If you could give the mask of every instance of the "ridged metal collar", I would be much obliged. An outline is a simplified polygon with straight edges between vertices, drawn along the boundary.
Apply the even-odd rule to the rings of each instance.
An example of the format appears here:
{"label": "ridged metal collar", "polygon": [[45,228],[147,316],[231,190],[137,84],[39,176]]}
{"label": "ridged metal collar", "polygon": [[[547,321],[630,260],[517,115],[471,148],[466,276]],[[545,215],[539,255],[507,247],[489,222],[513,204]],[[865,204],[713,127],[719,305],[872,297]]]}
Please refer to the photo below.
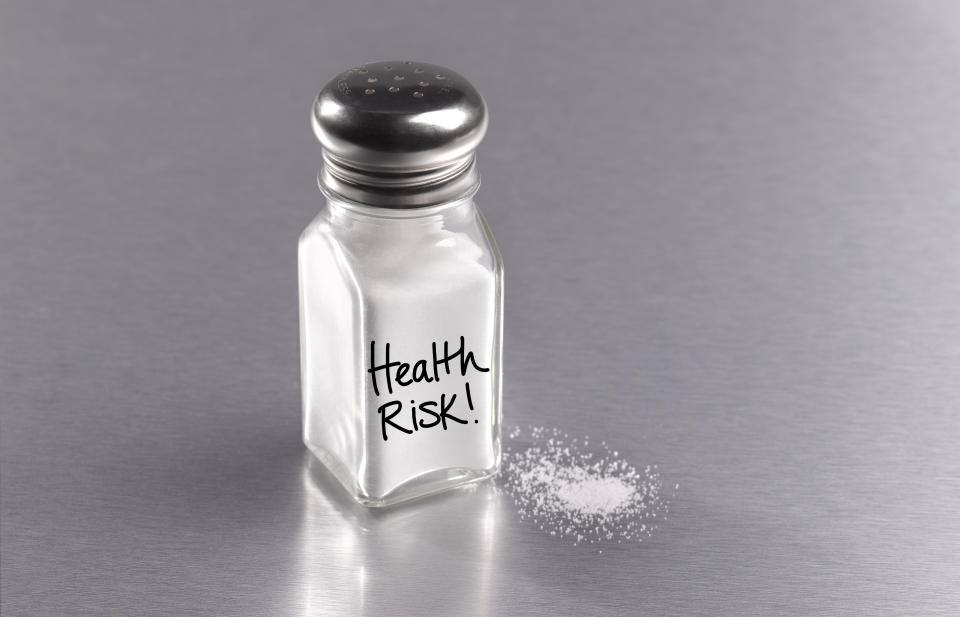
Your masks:
{"label": "ridged metal collar", "polygon": [[458,73],[438,65],[409,61],[385,61],[365,64],[348,70],[325,85],[315,100],[312,116],[313,128],[324,150],[319,182],[321,189],[330,196],[375,206],[393,208],[425,207],[467,196],[479,186],[479,178],[474,161],[474,151],[484,136],[488,122],[486,106],[476,89]]}

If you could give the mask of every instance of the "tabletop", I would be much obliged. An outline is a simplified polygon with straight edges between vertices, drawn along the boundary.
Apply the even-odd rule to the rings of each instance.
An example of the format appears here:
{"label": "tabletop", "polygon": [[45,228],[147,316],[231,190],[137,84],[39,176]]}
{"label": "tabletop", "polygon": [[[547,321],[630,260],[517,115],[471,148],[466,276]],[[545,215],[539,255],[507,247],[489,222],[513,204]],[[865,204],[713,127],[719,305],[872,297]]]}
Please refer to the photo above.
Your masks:
{"label": "tabletop", "polygon": [[[420,0],[404,3],[216,2],[6,2],[0,8],[0,602],[3,616],[256,615],[960,615],[960,122],[960,6],[949,2],[483,2]],[[484,182],[478,197],[505,261],[504,421],[508,427],[541,427],[604,440],[633,466],[657,465],[671,492],[669,510],[644,542],[580,546],[539,530],[495,482],[379,513],[354,506],[309,458],[300,440],[296,241],[322,204],[314,181],[321,157],[309,127],[310,102],[325,80],[359,62],[400,56],[446,65],[471,78],[488,102],[492,124],[477,158]]]}

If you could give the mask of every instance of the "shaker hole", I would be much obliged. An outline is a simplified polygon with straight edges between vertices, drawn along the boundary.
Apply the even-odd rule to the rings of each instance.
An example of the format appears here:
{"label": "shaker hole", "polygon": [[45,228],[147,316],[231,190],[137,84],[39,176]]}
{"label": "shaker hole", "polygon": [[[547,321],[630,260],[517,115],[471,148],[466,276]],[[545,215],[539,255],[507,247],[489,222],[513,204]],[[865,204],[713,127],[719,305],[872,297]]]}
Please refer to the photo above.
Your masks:
{"label": "shaker hole", "polygon": [[377,91],[376,90],[372,88],[368,88],[363,92],[367,95],[371,95],[375,93]]}
{"label": "shaker hole", "polygon": [[429,86],[429,82],[425,81],[420,81],[419,84],[421,87],[425,87]]}
{"label": "shaker hole", "polygon": [[392,93],[396,93],[399,92],[400,89],[399,88],[395,86],[392,86],[388,88],[388,91]]}
{"label": "shaker hole", "polygon": [[418,91],[414,91],[416,92],[413,92],[413,96],[417,98],[421,98],[424,96],[423,92]]}
{"label": "shaker hole", "polygon": [[405,79],[406,78],[402,75],[395,75],[393,79],[396,81],[400,81]]}
{"label": "shaker hole", "polygon": [[446,78],[445,76],[441,74],[438,74],[434,77],[438,80],[445,80]]}
{"label": "shaker hole", "polygon": [[378,78],[376,77],[370,77],[366,79],[370,83],[376,83],[378,80]]}
{"label": "shaker hole", "polygon": [[414,70],[415,73],[422,73],[426,70],[422,69],[424,68],[416,67]]}

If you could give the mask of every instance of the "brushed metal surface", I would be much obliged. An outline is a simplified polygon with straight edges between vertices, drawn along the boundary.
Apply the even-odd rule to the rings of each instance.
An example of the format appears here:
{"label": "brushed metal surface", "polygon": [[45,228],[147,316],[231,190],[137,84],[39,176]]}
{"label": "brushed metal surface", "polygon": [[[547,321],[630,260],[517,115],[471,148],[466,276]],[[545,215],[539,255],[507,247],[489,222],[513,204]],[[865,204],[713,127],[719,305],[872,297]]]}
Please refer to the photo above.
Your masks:
{"label": "brushed metal surface", "polygon": [[[0,598],[3,616],[118,615],[960,615],[960,126],[960,10],[955,3],[674,3],[416,2],[403,7],[363,1],[323,7],[312,3],[5,2],[0,9]],[[312,182],[321,156],[304,118],[313,94],[330,75],[363,57],[433,58],[469,74],[486,98],[495,121],[479,153],[485,181],[482,204],[508,263],[504,411],[506,422],[542,424],[605,438],[634,464],[659,463],[667,482],[682,485],[669,517],[650,541],[603,551],[565,545],[526,524],[488,487],[375,516],[350,506],[309,467],[299,436],[295,245],[321,199]]]}

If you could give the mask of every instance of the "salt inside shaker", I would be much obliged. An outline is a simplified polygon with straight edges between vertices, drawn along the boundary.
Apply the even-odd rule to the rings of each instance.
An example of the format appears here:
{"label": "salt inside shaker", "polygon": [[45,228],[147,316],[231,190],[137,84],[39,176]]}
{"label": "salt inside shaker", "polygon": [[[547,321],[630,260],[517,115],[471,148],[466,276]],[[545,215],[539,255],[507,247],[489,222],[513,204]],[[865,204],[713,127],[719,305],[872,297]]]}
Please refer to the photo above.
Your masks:
{"label": "salt inside shaker", "polygon": [[299,268],[303,437],[306,445],[358,502],[371,506],[389,505],[488,477],[498,470],[500,456],[502,306],[502,260],[490,231],[473,199],[479,183],[474,152],[487,128],[487,111],[483,99],[464,77],[442,66],[410,61],[368,63],[342,73],[321,90],[313,106],[312,124],[324,152],[319,184],[327,202],[299,239]]}

